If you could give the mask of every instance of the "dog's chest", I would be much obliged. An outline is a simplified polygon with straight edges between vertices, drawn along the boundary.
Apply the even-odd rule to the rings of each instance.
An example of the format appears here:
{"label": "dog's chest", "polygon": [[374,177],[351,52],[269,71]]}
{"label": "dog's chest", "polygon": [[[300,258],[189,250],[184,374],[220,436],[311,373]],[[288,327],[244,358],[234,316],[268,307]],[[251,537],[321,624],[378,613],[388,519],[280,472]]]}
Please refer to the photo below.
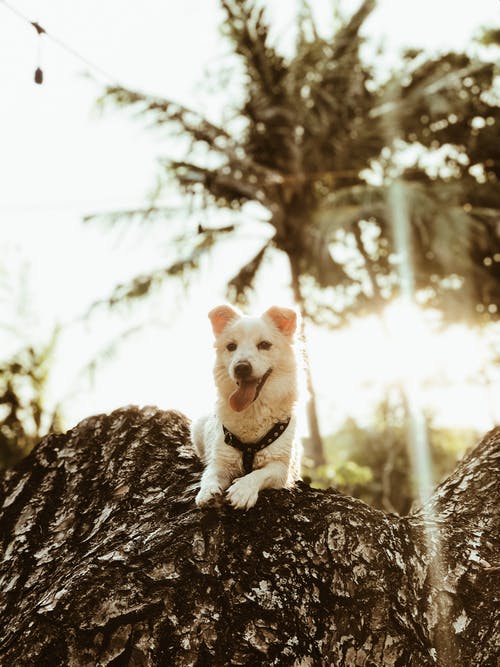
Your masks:
{"label": "dog's chest", "polygon": [[263,467],[273,460],[276,460],[278,452],[284,453],[284,448],[282,443],[281,447],[277,442],[257,452],[254,457],[253,464],[253,468],[256,469]]}
{"label": "dog's chest", "polygon": [[280,436],[271,444],[259,450],[254,454],[253,461],[253,469],[261,468],[274,461],[281,461],[287,465],[291,456],[293,441],[291,431]]}

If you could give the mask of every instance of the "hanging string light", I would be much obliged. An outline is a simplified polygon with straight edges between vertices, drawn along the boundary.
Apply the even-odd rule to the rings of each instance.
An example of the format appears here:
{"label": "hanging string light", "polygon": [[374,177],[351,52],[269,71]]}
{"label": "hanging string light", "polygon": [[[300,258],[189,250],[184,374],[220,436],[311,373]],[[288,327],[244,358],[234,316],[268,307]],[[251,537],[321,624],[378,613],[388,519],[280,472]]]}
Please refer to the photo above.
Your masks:
{"label": "hanging string light", "polygon": [[118,79],[80,53],[69,44],[49,32],[37,22],[32,21],[25,15],[15,7],[5,0],[0,0],[0,6],[4,7],[36,30],[38,41],[38,61],[34,77],[35,83],[39,85],[43,83],[44,75],[41,65],[41,60],[42,40],[44,37],[49,40],[74,58],[85,64],[90,70],[97,74],[112,85],[120,87],[121,85]]}
{"label": "hanging string light", "polygon": [[43,82],[43,71],[41,67],[42,38],[42,37],[46,32],[44,28],[40,24],[36,22],[30,22],[36,31],[38,36],[37,57],[37,67],[35,71],[34,79],[35,83],[41,85]]}

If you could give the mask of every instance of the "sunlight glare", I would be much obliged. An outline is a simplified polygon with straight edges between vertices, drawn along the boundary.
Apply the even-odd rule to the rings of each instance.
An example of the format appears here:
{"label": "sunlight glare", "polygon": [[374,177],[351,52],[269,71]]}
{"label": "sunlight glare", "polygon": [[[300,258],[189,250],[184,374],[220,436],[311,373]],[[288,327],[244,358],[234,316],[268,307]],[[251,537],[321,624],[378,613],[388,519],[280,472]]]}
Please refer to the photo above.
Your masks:
{"label": "sunlight glare", "polygon": [[487,361],[488,352],[483,342],[474,330],[464,325],[443,327],[438,311],[425,310],[405,297],[400,297],[387,306],[381,315],[380,322],[382,329],[382,353],[386,370],[386,382],[390,384],[396,382],[408,382],[420,385],[419,392],[423,392],[428,385],[440,382],[465,384],[479,375],[482,367]]}
{"label": "sunlight glare", "polygon": [[402,297],[394,301],[386,307],[381,316],[381,322],[385,338],[386,347],[384,356],[387,364],[387,379],[391,382],[398,381],[402,382],[421,383],[429,375],[429,371],[434,368],[435,356],[435,343],[430,326],[423,316],[421,309],[408,299]]}
{"label": "sunlight glare", "polygon": [[[408,374],[401,386],[406,403],[407,447],[414,476],[417,495],[424,521],[425,546],[429,562],[429,573],[432,584],[437,591],[444,577],[444,568],[442,558],[442,548],[438,531],[434,528],[436,517],[430,501],[435,481],[425,414],[421,401],[422,379],[414,363],[408,364],[409,360],[413,359],[420,365],[426,356],[426,350],[430,348],[429,339],[425,326],[421,325],[415,300],[415,282],[410,229],[411,221],[402,183],[398,181],[391,186],[388,203],[391,208],[391,216],[395,249],[398,260],[397,268],[402,297],[399,301],[398,316],[397,322],[404,326],[405,331],[399,333],[395,347],[401,351],[400,360],[406,367]],[[438,656],[453,655],[453,636],[450,630],[450,620],[445,610],[443,614],[443,628],[435,640]]]}

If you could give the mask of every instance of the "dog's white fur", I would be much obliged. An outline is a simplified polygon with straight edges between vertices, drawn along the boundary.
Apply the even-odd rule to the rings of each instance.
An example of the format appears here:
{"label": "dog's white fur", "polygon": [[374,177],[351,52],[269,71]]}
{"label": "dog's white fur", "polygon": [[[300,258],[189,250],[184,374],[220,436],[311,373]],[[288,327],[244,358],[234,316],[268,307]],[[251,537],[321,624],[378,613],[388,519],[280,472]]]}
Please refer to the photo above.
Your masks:
{"label": "dog's white fur", "polygon": [[[227,500],[237,509],[247,509],[255,505],[260,490],[266,488],[290,488],[300,476],[301,446],[295,434],[296,428],[295,410],[298,398],[298,367],[296,349],[297,316],[294,310],[273,306],[260,317],[245,317],[228,306],[219,306],[208,313],[215,336],[216,360],[214,370],[217,399],[214,413],[195,422],[192,429],[192,440],[197,452],[206,465],[195,502],[201,507],[227,490]],[[290,422],[282,435],[255,455],[252,472],[245,474],[242,463],[242,452],[224,442],[223,425],[243,442],[257,442],[279,421],[290,418]],[[243,361],[249,362],[252,367],[252,379],[261,379],[270,367],[272,370],[255,400],[243,409],[235,409],[229,399],[238,387],[235,366]],[[264,341],[271,343],[270,349],[259,349],[258,344]],[[228,350],[227,346],[232,343],[237,345],[235,350]]]}

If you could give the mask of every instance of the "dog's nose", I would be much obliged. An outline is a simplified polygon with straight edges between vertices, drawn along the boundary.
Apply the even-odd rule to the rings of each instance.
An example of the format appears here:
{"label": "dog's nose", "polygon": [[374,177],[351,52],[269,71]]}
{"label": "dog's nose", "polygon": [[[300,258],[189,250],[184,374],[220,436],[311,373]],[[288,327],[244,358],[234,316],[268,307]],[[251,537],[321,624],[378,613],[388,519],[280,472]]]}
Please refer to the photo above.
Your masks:
{"label": "dog's nose", "polygon": [[251,364],[247,361],[241,361],[236,364],[234,370],[236,378],[244,380],[249,378],[252,373],[252,368]]}

